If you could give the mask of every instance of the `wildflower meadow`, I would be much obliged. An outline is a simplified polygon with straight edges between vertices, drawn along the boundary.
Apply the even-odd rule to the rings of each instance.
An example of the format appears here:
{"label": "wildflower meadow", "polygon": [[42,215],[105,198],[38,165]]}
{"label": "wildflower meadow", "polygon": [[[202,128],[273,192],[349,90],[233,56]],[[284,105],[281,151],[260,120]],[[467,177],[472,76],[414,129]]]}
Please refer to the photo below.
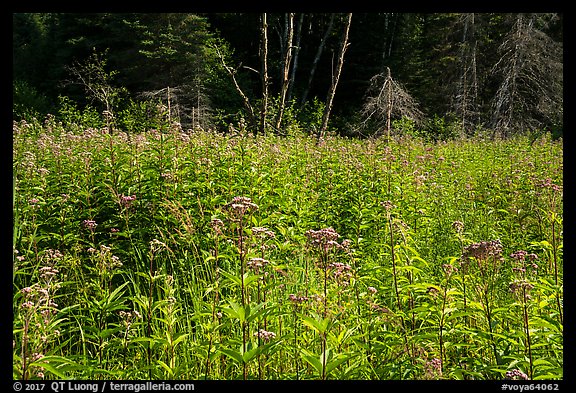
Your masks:
{"label": "wildflower meadow", "polygon": [[68,129],[49,117],[45,122],[13,123],[13,379],[176,380],[419,380],[555,380],[563,378],[563,144],[546,136],[425,142],[415,137],[356,139],[327,135],[322,141],[308,135],[257,135],[242,129],[224,134],[198,129],[186,132],[179,128],[133,133],[95,129]]}

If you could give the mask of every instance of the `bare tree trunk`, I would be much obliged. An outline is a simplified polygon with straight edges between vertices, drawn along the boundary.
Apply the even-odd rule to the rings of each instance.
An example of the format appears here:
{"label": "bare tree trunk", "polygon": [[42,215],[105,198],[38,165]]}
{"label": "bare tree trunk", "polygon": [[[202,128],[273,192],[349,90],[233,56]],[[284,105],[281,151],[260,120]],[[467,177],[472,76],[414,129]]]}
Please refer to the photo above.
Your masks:
{"label": "bare tree trunk", "polygon": [[300,16],[296,33],[296,41],[294,49],[295,53],[288,89],[286,101],[290,102],[292,97],[292,90],[294,85],[297,67],[298,65],[298,57],[300,50],[301,33],[303,24],[304,14],[305,13],[301,13]]}
{"label": "bare tree trunk", "polygon": [[245,94],[237,82],[235,75],[237,71],[236,69],[233,69],[227,65],[225,61],[224,56],[216,46],[215,48],[217,54],[220,58],[224,68],[228,72],[231,77],[236,89],[238,93],[241,97],[243,101],[243,104],[248,114],[250,124],[255,127],[258,125],[258,121],[256,120],[256,116],[253,108],[248,97]]}
{"label": "bare tree trunk", "polygon": [[387,33],[387,39],[384,45],[382,52],[382,59],[384,65],[387,58],[391,57],[392,48],[394,40],[399,14],[397,13],[386,13],[385,20],[385,30]]}
{"label": "bare tree trunk", "polygon": [[171,115],[171,99],[170,88],[168,85],[167,90],[167,98],[168,116],[168,124],[170,125],[172,124]]}
{"label": "bare tree trunk", "polygon": [[472,121],[471,116],[475,116],[477,109],[476,107],[478,94],[476,58],[476,48],[477,44],[475,34],[475,13],[463,15],[463,26],[462,49],[460,59],[462,66],[462,73],[460,83],[460,91],[459,98],[457,95],[456,112],[460,111],[462,131],[466,131],[466,125]]}
{"label": "bare tree trunk", "polygon": [[[387,131],[387,143],[390,143],[391,125],[392,99],[392,88],[388,88],[387,99],[387,105],[386,103],[387,111],[387,119],[386,123]],[[386,80],[385,85],[388,84],[392,87],[392,81],[391,72],[389,67],[387,67],[387,76]]]}
{"label": "bare tree trunk", "polygon": [[329,24],[323,37],[319,45],[317,52],[313,61],[309,77],[307,86],[303,94],[301,101],[301,109],[305,105],[309,91],[311,87],[315,72],[326,42],[331,32],[333,27],[333,23],[335,15],[336,14],[332,13],[330,19]]}
{"label": "bare tree trunk", "polygon": [[284,61],[282,76],[282,85],[281,89],[280,100],[276,122],[275,126],[276,130],[280,130],[283,115],[285,107],[286,94],[288,89],[289,81],[289,73],[292,56],[292,50],[293,48],[292,43],[294,32],[293,20],[294,18],[294,13],[289,13],[287,23],[287,32],[286,51]]}
{"label": "bare tree trunk", "polygon": [[265,134],[266,121],[268,100],[268,68],[267,63],[268,41],[267,32],[268,28],[267,21],[267,14],[263,12],[262,17],[262,47],[261,51],[262,73],[261,75],[262,79],[262,105],[261,110],[260,129],[260,133]]}
{"label": "bare tree trunk", "polygon": [[397,13],[395,14],[394,15],[394,22],[392,30],[392,33],[389,40],[388,50],[387,57],[391,57],[392,47],[394,40],[396,29],[398,23],[399,14]]}
{"label": "bare tree trunk", "polygon": [[336,73],[333,78],[331,87],[330,88],[326,105],[323,117],[322,124],[318,137],[321,138],[323,137],[327,128],[329,118],[333,103],[333,101],[338,83],[344,61],[344,57],[346,50],[349,45],[348,40],[349,31],[351,23],[352,17],[352,13],[348,13],[347,20],[345,27],[337,65]]}

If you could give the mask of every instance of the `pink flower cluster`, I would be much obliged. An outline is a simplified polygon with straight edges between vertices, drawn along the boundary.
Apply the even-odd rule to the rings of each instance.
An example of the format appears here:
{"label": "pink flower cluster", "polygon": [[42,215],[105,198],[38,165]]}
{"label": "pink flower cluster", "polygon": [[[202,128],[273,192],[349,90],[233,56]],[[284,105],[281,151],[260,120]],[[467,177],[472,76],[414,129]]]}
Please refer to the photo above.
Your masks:
{"label": "pink flower cluster", "polygon": [[333,275],[337,282],[344,286],[348,286],[349,282],[353,275],[351,266],[340,262],[335,262],[328,265],[328,269],[331,269]]}
{"label": "pink flower cluster", "polygon": [[[24,296],[24,302],[19,306],[24,310],[29,310],[32,312],[39,310],[45,324],[48,325],[51,319],[51,316],[57,313],[58,304],[53,301],[50,285],[41,285],[40,283],[36,283],[31,286],[23,288],[21,292]],[[58,287],[57,284],[54,288]]]}
{"label": "pink flower cluster", "polygon": [[290,294],[288,297],[288,298],[292,303],[296,304],[300,304],[309,300],[309,298],[305,296],[298,296],[294,294]]}
{"label": "pink flower cluster", "polygon": [[393,314],[392,311],[387,308],[383,306],[381,306],[371,301],[368,302],[368,303],[373,310],[386,314]]}
{"label": "pink flower cluster", "polygon": [[[337,278],[344,278],[341,274],[346,268],[344,264],[334,264],[328,265],[328,258],[326,258],[329,251],[334,250],[340,250],[350,254],[351,250],[350,247],[352,243],[350,240],[346,239],[340,243],[336,240],[341,237],[332,227],[329,227],[318,230],[311,229],[306,231],[305,235],[313,249],[318,250],[324,257],[321,258],[322,269],[326,269],[331,268],[336,269]],[[346,284],[344,281],[342,283]]]}
{"label": "pink flower cluster", "polygon": [[265,227],[252,227],[252,232],[255,237],[264,239],[267,238],[275,238],[275,233],[267,228]]}
{"label": "pink flower cluster", "polygon": [[241,219],[245,214],[253,212],[258,210],[258,205],[252,202],[250,198],[240,196],[236,196],[226,205],[226,209],[237,219]]}
{"label": "pink flower cluster", "polygon": [[538,266],[534,261],[539,258],[537,255],[532,253],[530,254],[523,250],[519,250],[509,255],[514,261],[514,265],[512,268],[513,273],[516,273],[518,278],[509,284],[509,290],[517,300],[524,302],[528,301],[531,297],[530,293],[534,286],[534,285],[530,283],[526,276],[527,267],[531,267],[533,273],[537,271]]}
{"label": "pink flower cluster", "polygon": [[112,254],[110,247],[104,245],[100,245],[99,250],[97,250],[91,247],[86,250],[97,257],[96,267],[102,272],[111,271],[124,265],[119,259],[120,258]]}
{"label": "pink flower cluster", "polygon": [[492,257],[501,257],[502,249],[502,244],[500,240],[494,240],[492,241],[485,241],[477,243],[471,244],[465,248],[462,256],[465,258],[474,258],[480,261],[484,261]]}
{"label": "pink flower cluster", "polygon": [[[258,240],[260,250],[263,252],[275,246],[272,244],[266,244],[268,240],[273,239],[276,237],[274,232],[269,229],[265,227],[252,227],[252,233],[255,240]],[[255,247],[258,244],[254,244]]]}
{"label": "pink flower cluster", "polygon": [[96,228],[97,225],[96,221],[87,219],[82,221],[82,226],[86,229],[90,230],[92,233]]}
{"label": "pink flower cluster", "polygon": [[216,235],[221,235],[223,234],[222,230],[224,226],[224,224],[222,220],[215,218],[211,220],[210,225],[210,226]]}
{"label": "pink flower cluster", "polygon": [[134,201],[136,200],[136,196],[134,195],[129,196],[131,195],[125,196],[127,195],[122,194],[120,198],[120,202],[122,205],[123,206],[127,208],[131,207],[133,202]]}
{"label": "pink flower cluster", "polygon": [[527,257],[532,261],[539,258],[538,257],[537,255],[533,253],[529,253],[523,250],[518,250],[510,255],[511,258],[515,259],[520,262],[523,262],[526,258]]}
{"label": "pink flower cluster", "polygon": [[545,188],[549,188],[553,190],[554,191],[559,191],[562,189],[561,186],[559,186],[553,183],[551,178],[546,178],[546,179],[538,184],[536,184],[540,187]]}
{"label": "pink flower cluster", "polygon": [[342,247],[337,241],[340,236],[332,227],[322,229],[318,230],[313,230],[311,229],[305,232],[305,234],[312,246],[316,247],[326,252],[327,251],[335,248],[337,249]]}
{"label": "pink flower cluster", "polygon": [[253,270],[257,275],[260,271],[260,270],[270,263],[268,260],[261,258],[252,258],[247,262],[247,266]]}
{"label": "pink flower cluster", "polygon": [[442,267],[444,271],[447,276],[451,276],[453,273],[458,272],[458,268],[457,267],[450,264],[443,264]]}
{"label": "pink flower cluster", "polygon": [[141,319],[142,317],[141,315],[138,311],[134,310],[132,311],[119,311],[119,315],[123,322],[127,330],[128,329],[129,329],[132,324],[134,320]]}
{"label": "pink flower cluster", "polygon": [[[538,265],[534,261],[539,257],[533,253],[529,253],[523,250],[518,250],[510,255],[516,262],[516,266],[512,268],[512,271],[516,273],[521,273],[521,274],[526,272],[526,266],[529,266],[534,270],[538,269]],[[531,264],[526,265],[526,258],[528,258]]]}
{"label": "pink flower cluster", "polygon": [[526,280],[522,279],[520,280],[516,280],[509,284],[509,290],[517,299],[526,301],[532,298],[529,293],[535,286]]}
{"label": "pink flower cluster", "polygon": [[530,378],[525,373],[518,369],[513,369],[515,370],[507,371],[505,375],[505,379],[514,380],[527,380]]}
{"label": "pink flower cluster", "polygon": [[425,378],[428,379],[436,379],[441,377],[442,375],[442,362],[441,360],[437,358],[433,358],[425,363],[424,367],[425,373]]}
{"label": "pink flower cluster", "polygon": [[266,342],[276,337],[276,335],[274,332],[263,330],[265,329],[260,329],[260,330],[254,333],[254,336],[259,338]]}

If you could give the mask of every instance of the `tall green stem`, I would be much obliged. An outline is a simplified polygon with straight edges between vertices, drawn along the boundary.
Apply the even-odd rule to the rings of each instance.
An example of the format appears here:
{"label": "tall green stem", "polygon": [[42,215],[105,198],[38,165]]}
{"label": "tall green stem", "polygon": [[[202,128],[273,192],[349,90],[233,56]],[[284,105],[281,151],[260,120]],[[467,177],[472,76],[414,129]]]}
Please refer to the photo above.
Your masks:
{"label": "tall green stem", "polygon": [[531,341],[529,328],[529,324],[527,300],[526,287],[522,286],[523,311],[524,317],[524,322],[526,338],[526,343],[528,351],[529,360],[530,368],[529,367],[530,375],[530,379],[534,378],[533,377],[533,362],[531,346]]}

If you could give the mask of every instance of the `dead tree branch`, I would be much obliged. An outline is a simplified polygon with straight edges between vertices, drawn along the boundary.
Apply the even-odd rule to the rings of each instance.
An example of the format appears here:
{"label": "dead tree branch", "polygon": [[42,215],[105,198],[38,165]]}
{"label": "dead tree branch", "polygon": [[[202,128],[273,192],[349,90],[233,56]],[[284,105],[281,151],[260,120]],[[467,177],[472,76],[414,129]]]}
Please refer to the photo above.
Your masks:
{"label": "dead tree branch", "polygon": [[386,132],[389,140],[391,131],[391,122],[393,117],[407,117],[418,123],[422,121],[424,115],[420,109],[415,99],[397,82],[392,78],[390,69],[386,66],[386,71],[371,78],[366,101],[363,107],[362,114],[363,120],[360,125],[360,129],[364,129],[373,126],[381,128],[385,125]]}
{"label": "dead tree branch", "polygon": [[248,120],[251,125],[255,127],[258,125],[258,122],[252,105],[249,99],[243,91],[239,85],[235,76],[239,67],[235,69],[227,65],[224,56],[217,46],[213,47],[221,61],[224,68],[230,76],[234,84],[236,90],[242,99],[243,103],[248,115]]}
{"label": "dead tree branch", "polygon": [[352,13],[349,13],[347,18],[341,43],[341,46],[337,65],[336,72],[332,79],[332,83],[329,91],[326,105],[325,110],[323,115],[322,124],[318,137],[321,138],[323,137],[326,131],[331,110],[332,109],[333,101],[338,83],[341,73],[343,65],[345,53],[349,45],[348,39],[349,33],[352,17]]}

